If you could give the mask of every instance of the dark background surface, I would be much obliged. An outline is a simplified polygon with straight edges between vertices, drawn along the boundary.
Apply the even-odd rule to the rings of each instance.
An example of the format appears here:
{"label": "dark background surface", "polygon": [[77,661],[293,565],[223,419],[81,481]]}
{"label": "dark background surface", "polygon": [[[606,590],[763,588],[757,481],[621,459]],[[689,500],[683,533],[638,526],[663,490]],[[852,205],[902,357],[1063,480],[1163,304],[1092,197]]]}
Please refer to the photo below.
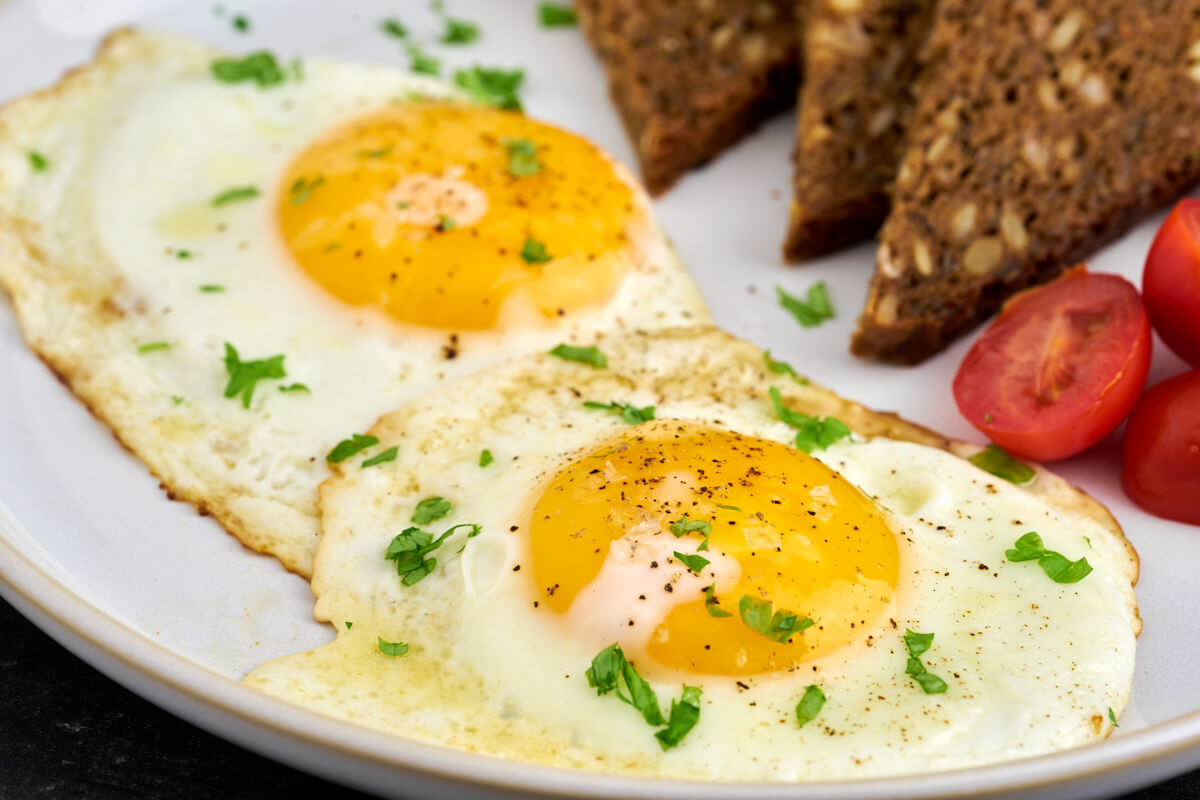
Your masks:
{"label": "dark background surface", "polygon": [[[260,757],[195,728],[120,687],[62,648],[0,599],[0,799],[13,800],[28,798],[95,798],[99,800],[125,800],[129,798],[212,798],[216,800],[243,800],[312,794],[336,800],[368,800],[366,795],[334,785]],[[1128,800],[1193,800],[1200,797],[1199,771],[1128,796]]]}

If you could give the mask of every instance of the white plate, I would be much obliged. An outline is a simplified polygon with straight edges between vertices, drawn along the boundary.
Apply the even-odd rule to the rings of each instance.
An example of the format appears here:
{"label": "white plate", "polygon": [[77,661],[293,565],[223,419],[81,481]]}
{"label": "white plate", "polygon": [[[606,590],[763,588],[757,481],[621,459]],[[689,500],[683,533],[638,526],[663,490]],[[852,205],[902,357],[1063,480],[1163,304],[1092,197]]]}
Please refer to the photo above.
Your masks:
{"label": "white plate", "polygon": [[[1106,742],[1060,754],[982,769],[873,782],[747,787],[644,781],[538,768],[395,740],[298,709],[240,686],[236,679],[265,659],[324,643],[332,633],[312,620],[309,586],[268,558],[250,553],[211,521],[165,498],[140,462],[129,456],[23,345],[7,301],[1,301],[0,317],[0,593],[73,651],[135,691],[211,731],[292,765],[383,794],[411,793],[452,785],[484,796],[523,795],[749,798],[1015,796],[1077,797],[1119,793],[1200,765],[1200,620],[1199,531],[1146,515],[1127,501],[1119,487],[1119,438],[1114,435],[1087,454],[1056,468],[1110,507],[1143,557],[1139,596],[1145,628],[1140,641],[1133,699],[1115,736]],[[914,369],[867,364],[848,356],[847,343],[873,261],[867,245],[797,270],[782,267],[778,254],[787,208],[792,119],[785,115],[682,184],[657,204],[657,213],[699,282],[719,324],[793,362],[830,387],[875,408],[892,409],[954,437],[980,439],[954,408],[949,383],[969,341]],[[209,2],[44,0],[0,3],[0,101],[52,82],[66,67],[89,60],[102,32],[127,21],[186,34],[229,48],[406,65],[402,47],[376,30],[379,19],[398,15],[424,39],[434,38],[435,24],[426,2],[244,2],[219,16]],[[535,0],[448,0],[453,14],[480,22],[485,36],[477,45],[437,50],[452,65],[524,66],[528,74],[528,112],[584,133],[630,164],[632,153],[605,92],[602,72],[575,30],[545,31],[535,23]],[[802,330],[774,301],[775,284],[799,293],[818,279],[827,281],[839,317],[815,330]],[[1138,280],[1143,258],[1161,215],[1093,259],[1093,266]],[[1182,371],[1185,366],[1157,342],[1151,383]],[[228,16],[247,12],[254,26],[250,36],[234,33]]]}

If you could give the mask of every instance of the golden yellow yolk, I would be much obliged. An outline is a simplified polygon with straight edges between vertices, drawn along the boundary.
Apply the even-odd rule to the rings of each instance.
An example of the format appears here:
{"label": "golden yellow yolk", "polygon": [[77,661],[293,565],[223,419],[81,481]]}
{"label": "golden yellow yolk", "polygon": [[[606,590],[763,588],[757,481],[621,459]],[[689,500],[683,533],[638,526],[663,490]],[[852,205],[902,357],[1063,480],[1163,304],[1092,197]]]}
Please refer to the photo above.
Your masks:
{"label": "golden yellow yolk", "polygon": [[[844,647],[865,633],[892,604],[898,573],[898,550],[895,536],[870,499],[834,471],[804,453],[784,444],[671,420],[643,424],[568,466],[554,477],[535,501],[530,520],[532,577],[540,604],[564,615],[627,537],[667,537],[662,541],[677,549],[680,542],[669,530],[683,516],[711,524],[708,550],[698,551],[717,565],[720,552],[735,558],[741,569],[736,584],[713,594],[718,608],[731,616],[713,617],[706,605],[703,586],[722,583],[723,576],[710,565],[692,584],[691,595],[670,598],[674,605],[651,634],[645,653],[658,665],[700,674],[744,675],[789,669],[806,659]],[[774,611],[787,610],[816,623],[782,644],[749,627],[738,612],[742,596],[771,601]],[[662,594],[674,576],[687,570],[674,560],[658,565],[657,579],[636,589],[640,595]],[[704,530],[683,534],[695,540],[704,539]],[[623,597],[601,600],[618,608]]]}
{"label": "golden yellow yolk", "polygon": [[645,212],[606,156],[584,139],[516,113],[469,105],[415,102],[390,107],[354,121],[308,148],[289,167],[278,192],[278,213],[283,236],[296,261],[332,295],[355,306],[377,306],[399,321],[438,329],[483,330],[505,323],[505,315],[538,314],[550,318],[606,302],[613,296],[628,265],[634,229],[645,224]]}

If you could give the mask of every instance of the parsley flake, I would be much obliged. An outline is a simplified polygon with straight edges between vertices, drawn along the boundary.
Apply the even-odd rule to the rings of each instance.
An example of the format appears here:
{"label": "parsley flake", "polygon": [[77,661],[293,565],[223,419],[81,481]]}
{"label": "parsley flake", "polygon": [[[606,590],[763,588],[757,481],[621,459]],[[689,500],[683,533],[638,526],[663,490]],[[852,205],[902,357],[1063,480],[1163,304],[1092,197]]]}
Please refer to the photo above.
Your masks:
{"label": "parsley flake", "polygon": [[450,513],[453,507],[451,502],[439,496],[422,499],[418,504],[410,520],[419,525],[442,519]]}
{"label": "parsley flake", "polygon": [[716,504],[716,507],[722,509],[729,510],[737,512],[741,512],[740,508],[736,506],[730,505]]}
{"label": "parsley flake", "polygon": [[575,12],[569,5],[550,2],[544,2],[539,5],[538,12],[538,18],[542,27],[551,28],[571,27],[577,25],[577,17]]}
{"label": "parsley flake", "polygon": [[442,232],[450,231],[456,227],[456,223],[454,219],[445,215],[441,215],[437,224],[436,229]]}
{"label": "parsley flake", "polygon": [[379,439],[375,436],[354,433],[350,439],[341,440],[326,456],[326,461],[330,463],[339,463],[362,451],[379,443]]}
{"label": "parsley flake", "polygon": [[303,176],[297,179],[292,185],[289,190],[290,196],[290,201],[292,205],[298,205],[303,203],[310,199],[314,190],[321,186],[325,181],[325,177],[319,175],[312,179],[309,179]]}
{"label": "parsley flake", "polygon": [[398,19],[392,18],[386,18],[379,23],[379,30],[383,33],[396,39],[407,39],[409,31]]}
{"label": "parsley flake", "polygon": [[363,461],[361,467],[365,469],[371,467],[396,460],[398,453],[398,446],[393,446],[374,456]]}
{"label": "parsley flake", "polygon": [[1062,584],[1072,584],[1078,582],[1093,571],[1085,556],[1074,562],[1057,552],[1045,549],[1042,539],[1036,532],[1029,532],[1020,537],[1016,542],[1013,549],[1006,550],[1007,559],[1013,562],[1036,561],[1045,573],[1052,581]]}
{"label": "parsley flake", "polygon": [[677,746],[687,733],[699,722],[700,708],[699,702],[702,692],[701,688],[684,684],[680,698],[672,701],[667,722],[667,727],[655,733],[661,747],[665,751]]}
{"label": "parsley flake", "polygon": [[177,395],[171,395],[171,400],[174,405],[181,405],[184,401],[184,397]]}
{"label": "parsley flake", "polygon": [[28,158],[31,168],[37,172],[46,172],[50,165],[50,162],[47,156],[37,151],[28,151]]}
{"label": "parsley flake", "polygon": [[826,701],[826,697],[821,689],[815,685],[810,685],[805,688],[805,693],[797,704],[795,710],[798,726],[802,727],[808,722],[812,721],[820,712]]}
{"label": "parsley flake", "polygon": [[1028,484],[1037,476],[1035,470],[1022,462],[1015,459],[1006,451],[994,443],[968,458],[968,461],[986,472],[1018,485]]}
{"label": "parsley flake", "polygon": [[613,691],[618,699],[634,707],[648,724],[655,727],[666,726],[655,735],[664,751],[676,746],[698,721],[700,711],[699,700],[701,693],[700,688],[684,685],[680,699],[672,702],[668,717],[664,718],[654,690],[625,657],[619,644],[613,643],[596,655],[586,673],[589,686],[596,689],[599,696]]}
{"label": "parsley flake", "polygon": [[607,368],[607,361],[605,356],[596,346],[580,347],[562,343],[550,350],[549,354],[564,360],[584,363],[596,368]]}
{"label": "parsley flake", "polygon": [[358,158],[375,159],[384,158],[392,152],[394,148],[391,146],[387,146],[376,149],[370,150],[359,150],[357,154]]}
{"label": "parsley flake", "polygon": [[797,448],[806,453],[811,453],[815,450],[826,448],[843,438],[850,436],[851,432],[848,426],[834,417],[821,418],[800,413],[788,408],[783,402],[781,392],[773,385],[769,390],[776,414],[780,420],[798,430],[794,443]]}
{"label": "parsley flake", "polygon": [[298,393],[311,394],[311,391],[307,385],[298,382],[287,385],[279,386],[278,391],[285,393]]}
{"label": "parsley flake", "polygon": [[[409,651],[409,644],[402,642],[388,642],[381,637],[377,637],[377,645],[381,653],[388,656],[401,656],[405,654]],[[349,627],[350,623],[346,626]]]}
{"label": "parsley flake", "polygon": [[223,293],[226,291],[226,287],[222,285],[212,284],[206,284],[198,286],[198,291],[205,293]]}
{"label": "parsley flake", "polygon": [[739,613],[742,620],[747,626],[767,638],[777,642],[786,644],[796,634],[815,624],[813,620],[807,617],[801,617],[795,613],[782,609],[773,612],[773,603],[769,600],[760,600],[744,594],[739,603]]}
{"label": "parsley flake", "polygon": [[680,519],[670,523],[669,530],[677,539],[691,532],[700,531],[702,536],[706,539],[712,536],[712,527],[710,522],[706,520],[690,520],[685,513]]}
{"label": "parsley flake", "polygon": [[145,354],[168,349],[171,347],[171,343],[164,341],[156,341],[139,345],[137,349],[138,354]]}
{"label": "parsley flake", "polygon": [[925,694],[938,694],[947,691],[948,686],[942,678],[927,671],[920,658],[931,647],[934,637],[934,633],[918,633],[906,628],[904,640],[909,656],[905,670],[922,689]]}
{"label": "parsley flake", "polygon": [[705,601],[705,607],[708,614],[713,617],[718,618],[728,617],[732,616],[731,612],[726,611],[718,607],[719,602],[715,596],[715,584],[711,584],[704,589]]}
{"label": "parsley flake", "polygon": [[187,249],[180,249],[175,251],[175,255],[177,259],[182,260],[188,260],[194,257],[195,253]]}
{"label": "parsley flake", "polygon": [[354,623],[351,621],[345,621],[345,626],[347,630],[350,630],[353,626]]}
{"label": "parsley flake", "polygon": [[407,49],[410,60],[409,70],[414,73],[433,76],[440,76],[441,72],[441,60],[426,53],[414,44],[410,44]]}
{"label": "parsley flake", "polygon": [[543,243],[537,241],[530,237],[526,237],[521,253],[521,257],[527,264],[534,265],[544,264],[554,259],[550,254]]}
{"label": "parsley flake", "polygon": [[605,410],[619,415],[626,422],[631,425],[649,421],[654,419],[655,407],[651,405],[640,409],[628,404],[612,402],[606,404],[595,401],[585,401],[582,406],[591,409]]}
{"label": "parsley flake", "polygon": [[247,16],[239,14],[234,16],[231,21],[233,28],[240,33],[246,33],[250,31],[251,25],[249,18]]}
{"label": "parsley flake", "polygon": [[468,44],[478,40],[480,32],[477,24],[468,21],[449,18],[445,20],[446,28],[441,38],[441,44],[451,45]]}
{"label": "parsley flake", "polygon": [[237,83],[251,80],[262,89],[282,84],[286,79],[286,75],[273,54],[267,51],[257,51],[240,58],[227,58],[214,60],[211,65],[211,72],[217,80],[227,83]]}
{"label": "parsley flake", "polygon": [[501,141],[507,149],[509,158],[508,165],[508,172],[515,177],[529,177],[540,172],[542,165],[537,157],[538,146],[529,139],[521,138],[516,139],[506,138]]}
{"label": "parsley flake", "polygon": [[773,359],[769,350],[764,352],[764,359],[766,366],[771,373],[788,375],[797,383],[801,385],[808,385],[808,379],[799,376],[791,365],[785,362]]}
{"label": "parsley flake", "polygon": [[416,527],[409,527],[393,538],[385,552],[384,559],[394,561],[402,584],[407,587],[413,585],[432,573],[437,564],[437,558],[426,558],[427,555],[440,547],[444,541],[460,528],[470,529],[466,537],[468,540],[478,535],[483,528],[477,524],[466,523],[453,526],[445,531],[435,540],[431,534]]}
{"label": "parsley flake", "polygon": [[702,572],[703,568],[712,562],[701,556],[684,554],[677,551],[673,552],[674,557],[682,563],[692,572],[698,575]]}
{"label": "parsley flake", "polygon": [[476,65],[468,69],[454,71],[454,83],[465,91],[476,102],[507,110],[522,111],[522,106],[518,93],[526,75],[522,69],[507,70],[495,68],[487,68]]}
{"label": "parsley flake", "polygon": [[818,327],[823,321],[834,318],[834,312],[829,299],[825,283],[820,281],[808,288],[805,300],[789,294],[780,286],[776,287],[779,303],[787,311],[805,328]]}
{"label": "parsley flake", "polygon": [[225,205],[230,203],[244,201],[258,197],[260,193],[257,187],[248,184],[248,186],[236,187],[227,190],[217,195],[210,201],[212,206],[217,207]]}
{"label": "parsley flake", "polygon": [[1117,721],[1116,715],[1111,707],[1107,707],[1107,712],[1108,718],[1113,728],[1117,728],[1120,726]]}
{"label": "parsley flake", "polygon": [[231,398],[241,395],[243,408],[249,409],[255,387],[258,381],[266,379],[280,379],[286,377],[283,354],[259,360],[241,361],[237,350],[226,341],[224,363],[230,378],[224,390],[224,397]]}

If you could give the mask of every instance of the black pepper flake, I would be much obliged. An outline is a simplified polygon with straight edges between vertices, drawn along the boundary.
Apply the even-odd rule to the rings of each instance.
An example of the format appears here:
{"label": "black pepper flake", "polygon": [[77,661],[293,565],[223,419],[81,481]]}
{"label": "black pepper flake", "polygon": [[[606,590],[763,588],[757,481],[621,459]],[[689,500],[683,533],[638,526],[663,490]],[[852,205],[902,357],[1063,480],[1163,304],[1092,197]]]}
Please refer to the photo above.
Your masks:
{"label": "black pepper flake", "polygon": [[673,588],[672,584],[668,583],[664,585],[664,590],[669,593],[673,592]]}

